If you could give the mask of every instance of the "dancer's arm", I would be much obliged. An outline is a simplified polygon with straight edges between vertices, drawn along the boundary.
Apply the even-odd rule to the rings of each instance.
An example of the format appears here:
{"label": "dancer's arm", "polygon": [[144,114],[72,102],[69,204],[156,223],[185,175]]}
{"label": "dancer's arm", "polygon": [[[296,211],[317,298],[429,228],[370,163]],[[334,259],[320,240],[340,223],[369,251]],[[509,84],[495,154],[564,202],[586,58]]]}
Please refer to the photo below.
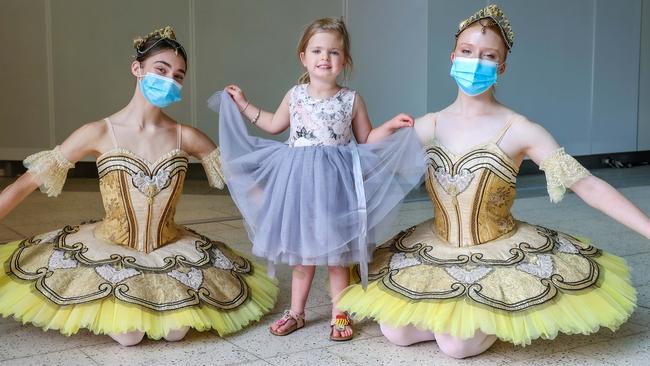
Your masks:
{"label": "dancer's arm", "polygon": [[221,167],[221,161],[220,150],[212,140],[204,133],[200,130],[190,126],[182,125],[182,149],[190,154],[200,160],[204,168],[210,186],[219,189],[223,189],[225,184],[224,176]]}
{"label": "dancer's arm", "polygon": [[[91,154],[96,151],[91,141],[96,141],[101,133],[101,125],[96,122],[84,125],[75,131],[59,146],[59,150],[65,160],[73,164],[87,155]],[[38,188],[39,184],[33,175],[28,171],[4,189],[0,194],[0,221],[7,215],[31,193]]]}
{"label": "dancer's arm", "polygon": [[[592,175],[587,175],[567,186],[589,205],[599,210],[619,222],[649,239],[650,239],[650,218],[608,183],[599,178]],[[539,125],[526,121],[521,124],[519,135],[525,143],[525,152],[538,166],[558,152],[559,145],[549,133]]]}
{"label": "dancer's arm", "polygon": [[279,134],[288,128],[290,123],[288,102],[290,95],[290,91],[286,93],[282,101],[278,107],[275,113],[265,111],[252,104],[246,97],[241,88],[236,85],[228,85],[225,89],[231,96],[244,116],[261,129],[271,134]]}

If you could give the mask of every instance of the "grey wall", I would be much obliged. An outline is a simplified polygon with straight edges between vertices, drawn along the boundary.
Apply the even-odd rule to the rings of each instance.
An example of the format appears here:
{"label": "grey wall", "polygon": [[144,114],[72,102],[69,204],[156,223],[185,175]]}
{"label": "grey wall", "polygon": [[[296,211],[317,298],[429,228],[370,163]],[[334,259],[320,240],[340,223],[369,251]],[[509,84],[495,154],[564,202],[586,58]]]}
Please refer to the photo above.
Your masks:
{"label": "grey wall", "polygon": [[[449,76],[449,56],[458,22],[489,2],[468,0],[338,0],[334,1],[304,0],[271,1],[255,0],[113,0],[0,0],[0,40],[6,52],[0,59],[0,160],[19,160],[31,153],[56,145],[81,124],[102,118],[127,104],[135,84],[129,70],[132,55],[131,40],[136,36],[167,24],[173,25],[190,55],[189,74],[183,89],[184,100],[168,110],[178,120],[201,128],[216,140],[218,132],[214,114],[204,106],[208,96],[231,81],[239,83],[255,103],[272,111],[301,72],[294,50],[304,26],[318,17],[345,15],[350,30],[355,67],[349,85],[359,91],[368,105],[375,126],[401,111],[416,115],[442,108],[454,100],[457,88]],[[499,81],[497,96],[501,101],[546,127],[573,154],[650,150],[650,0],[546,0],[500,0],[500,4],[511,19],[517,37],[506,74]]]}
{"label": "grey wall", "polygon": [[643,0],[642,19],[641,54],[639,95],[638,131],[638,150],[650,150],[650,0]]}
{"label": "grey wall", "polygon": [[352,40],[352,54],[354,58],[354,70],[349,85],[359,91],[366,102],[371,120],[377,125],[401,112],[419,115],[426,113],[427,87],[426,79],[428,62],[427,57],[427,16],[428,2],[424,0],[395,1],[391,0],[350,0],[348,6],[346,16]]}

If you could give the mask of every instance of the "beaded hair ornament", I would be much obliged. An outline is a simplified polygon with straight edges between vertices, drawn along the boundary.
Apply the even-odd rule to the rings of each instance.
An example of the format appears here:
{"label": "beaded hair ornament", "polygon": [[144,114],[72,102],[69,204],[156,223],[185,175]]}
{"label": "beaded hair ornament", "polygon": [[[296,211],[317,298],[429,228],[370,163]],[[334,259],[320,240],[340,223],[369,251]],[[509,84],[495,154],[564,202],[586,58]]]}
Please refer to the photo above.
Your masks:
{"label": "beaded hair ornament", "polygon": [[[161,42],[164,41],[173,46],[175,51],[175,54],[178,55],[179,48],[181,50],[182,54],[186,54],[185,50],[181,44],[177,40],[173,29],[171,26],[167,26],[156,30],[150,33],[143,37],[139,37],[135,38],[133,42],[133,46],[135,49],[138,56],[145,54]],[[148,42],[156,38],[156,41],[152,43],[147,47],[143,49],[142,47]]]}
{"label": "beaded hair ornament", "polygon": [[511,25],[508,19],[501,9],[496,4],[491,4],[480,10],[468,18],[464,20],[459,24],[459,28],[455,35],[458,39],[459,34],[471,25],[478,21],[482,27],[481,32],[485,34],[485,28],[496,25],[499,29],[509,51],[510,51],[513,45],[514,35]]}

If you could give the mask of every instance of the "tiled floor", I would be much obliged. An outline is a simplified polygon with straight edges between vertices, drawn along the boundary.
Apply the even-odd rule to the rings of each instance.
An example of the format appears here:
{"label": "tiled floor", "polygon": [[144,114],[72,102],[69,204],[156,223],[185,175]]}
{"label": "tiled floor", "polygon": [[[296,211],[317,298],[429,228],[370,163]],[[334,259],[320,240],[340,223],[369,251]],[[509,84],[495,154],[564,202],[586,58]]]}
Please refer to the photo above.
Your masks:
{"label": "tiled floor", "polygon": [[[356,338],[351,342],[335,343],[328,340],[329,300],[325,271],[318,271],[307,307],[307,328],[283,338],[271,336],[266,328],[289,303],[289,267],[283,266],[278,268],[281,291],[274,313],[262,319],[260,323],[232,336],[220,338],[211,333],[190,332],[186,339],[177,343],[147,340],[137,347],[122,348],[106,336],[98,336],[83,332],[67,338],[54,331],[45,332],[28,325],[22,325],[12,319],[0,319],[0,364],[5,365],[135,365],[200,364],[291,365],[410,365],[650,365],[650,242],[589,207],[571,193],[557,206],[552,205],[544,195],[543,178],[533,176],[520,179],[521,197],[515,203],[514,213],[519,219],[540,224],[592,238],[599,247],[626,258],[633,270],[633,282],[639,292],[639,306],[630,320],[617,332],[602,330],[594,335],[561,335],[553,341],[539,340],[524,348],[499,341],[483,355],[459,362],[441,354],[434,341],[405,348],[393,346],[382,337],[376,324],[369,322],[358,324]],[[58,199],[50,199],[39,193],[34,193],[0,224],[0,243],[101,216],[103,211],[95,180],[77,179],[68,182],[65,192]],[[244,252],[250,252],[250,246],[237,210],[228,196],[206,189],[203,182],[188,182],[187,193],[181,200],[177,214],[177,220],[217,240],[221,240]],[[609,181],[646,212],[650,212],[650,166],[632,169],[597,171],[598,175]],[[397,230],[417,223],[431,216],[431,205],[416,192],[403,207]],[[3,179],[0,183],[2,187],[10,181]]]}

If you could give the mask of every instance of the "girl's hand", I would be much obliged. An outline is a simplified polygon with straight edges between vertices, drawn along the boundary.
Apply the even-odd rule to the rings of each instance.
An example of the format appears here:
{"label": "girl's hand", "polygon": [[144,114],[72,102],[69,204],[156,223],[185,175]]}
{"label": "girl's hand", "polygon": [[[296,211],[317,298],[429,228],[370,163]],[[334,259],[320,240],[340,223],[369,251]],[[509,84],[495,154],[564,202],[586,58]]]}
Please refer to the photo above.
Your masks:
{"label": "girl's hand", "polygon": [[410,116],[406,114],[401,113],[384,123],[384,126],[390,130],[393,131],[406,127],[414,127],[414,119]]}
{"label": "girl's hand", "polygon": [[249,103],[249,102],[244,93],[239,86],[235,85],[229,85],[225,87],[225,91],[231,96],[237,105],[240,111],[242,111],[246,108]]}

